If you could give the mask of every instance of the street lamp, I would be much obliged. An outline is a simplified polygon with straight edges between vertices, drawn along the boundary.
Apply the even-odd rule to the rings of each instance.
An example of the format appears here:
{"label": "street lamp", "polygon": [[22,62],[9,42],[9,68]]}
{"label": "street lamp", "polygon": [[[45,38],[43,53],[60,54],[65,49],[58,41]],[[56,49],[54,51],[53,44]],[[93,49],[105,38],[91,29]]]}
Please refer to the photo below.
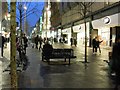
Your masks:
{"label": "street lamp", "polygon": [[27,10],[27,8],[24,4],[24,9]]}

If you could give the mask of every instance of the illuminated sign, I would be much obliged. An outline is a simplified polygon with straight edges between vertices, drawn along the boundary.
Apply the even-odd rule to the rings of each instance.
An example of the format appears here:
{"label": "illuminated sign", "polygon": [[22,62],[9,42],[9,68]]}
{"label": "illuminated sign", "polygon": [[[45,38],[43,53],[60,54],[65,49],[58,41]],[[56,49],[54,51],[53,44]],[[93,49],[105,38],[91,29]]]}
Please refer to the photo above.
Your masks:
{"label": "illuminated sign", "polygon": [[108,16],[104,18],[103,21],[105,24],[109,24],[111,20],[110,21],[110,16],[109,18]]}

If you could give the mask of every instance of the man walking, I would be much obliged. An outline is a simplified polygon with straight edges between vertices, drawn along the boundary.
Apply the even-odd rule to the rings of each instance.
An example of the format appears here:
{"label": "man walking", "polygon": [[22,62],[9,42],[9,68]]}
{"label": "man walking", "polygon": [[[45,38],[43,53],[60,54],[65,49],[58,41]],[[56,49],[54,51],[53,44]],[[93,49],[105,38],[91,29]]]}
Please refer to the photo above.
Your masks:
{"label": "man walking", "polygon": [[93,50],[93,54],[97,53],[97,36],[92,40]]}
{"label": "man walking", "polygon": [[41,36],[39,38],[39,42],[40,46],[39,47],[39,52],[42,47],[42,44],[43,40]]}
{"label": "man walking", "polygon": [[1,54],[1,58],[3,58],[3,51],[5,39],[2,35],[1,33],[0,38],[0,42]]}
{"label": "man walking", "polygon": [[99,37],[97,37],[96,43],[98,50],[99,48],[99,53],[101,54],[100,44],[104,41],[102,39],[100,42]]}
{"label": "man walking", "polygon": [[36,48],[37,50],[38,48],[39,37],[38,34],[35,38],[35,42]]}

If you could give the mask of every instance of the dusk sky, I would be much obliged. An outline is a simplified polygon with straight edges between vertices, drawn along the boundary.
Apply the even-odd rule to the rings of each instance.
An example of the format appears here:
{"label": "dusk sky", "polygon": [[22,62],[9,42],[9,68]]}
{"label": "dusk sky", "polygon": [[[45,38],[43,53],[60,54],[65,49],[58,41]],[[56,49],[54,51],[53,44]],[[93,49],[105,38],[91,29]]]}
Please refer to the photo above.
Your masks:
{"label": "dusk sky", "polygon": [[[27,8],[26,13],[26,18],[27,22],[29,25],[29,27],[31,27],[35,26],[36,23],[39,19],[42,14],[42,11],[44,6],[44,2],[21,2],[24,7],[24,4]],[[19,16],[19,11],[20,10],[16,9],[17,13],[16,11],[16,16],[19,18],[20,14]],[[22,12],[24,13],[23,16],[25,16],[25,10]],[[17,22],[19,22],[19,19],[17,19],[16,18]],[[17,9],[18,7],[18,3],[16,3],[17,5]],[[32,30],[27,30],[30,31]],[[34,10],[34,14],[33,12]],[[24,22],[24,19],[23,20]]]}
{"label": "dusk sky", "polygon": [[[27,16],[27,19],[26,19],[29,25],[29,27],[32,27],[35,26],[36,22],[37,22],[42,14],[42,11],[44,6],[44,1],[43,0],[40,0],[40,2],[39,1],[35,2],[33,0],[31,0],[31,2],[29,2],[26,0],[27,2],[23,2],[23,1],[25,1],[25,0],[22,0],[22,2],[21,2],[23,6],[25,5],[27,7],[27,10],[26,10],[26,16]],[[17,8],[18,8],[18,2],[16,2],[16,16],[17,18],[16,18],[16,22],[19,22],[19,19],[18,18],[19,18],[20,14],[19,14],[19,10]],[[10,5],[10,0],[7,0],[8,4]],[[20,0],[17,0],[17,1],[20,1]],[[9,9],[10,9],[10,6],[9,6]],[[28,30],[28,31],[31,31],[31,30]],[[33,8],[35,8],[34,10]],[[34,13],[32,13],[34,11]],[[30,0],[29,1],[30,1]],[[32,10],[33,9],[33,10]],[[24,14],[25,15],[25,14]],[[24,20],[23,21],[24,21]]]}

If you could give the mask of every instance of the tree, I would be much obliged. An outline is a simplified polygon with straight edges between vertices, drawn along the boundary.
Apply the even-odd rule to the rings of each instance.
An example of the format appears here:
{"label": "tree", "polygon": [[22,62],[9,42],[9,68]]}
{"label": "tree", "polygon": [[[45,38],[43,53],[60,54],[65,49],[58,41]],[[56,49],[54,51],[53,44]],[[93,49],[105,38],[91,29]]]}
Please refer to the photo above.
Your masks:
{"label": "tree", "polygon": [[41,11],[37,9],[39,8],[36,7],[38,7],[38,3],[36,3],[33,5],[32,6],[31,2],[17,2],[16,6],[19,13],[16,18],[17,18],[17,19],[20,23],[20,29],[22,29],[22,25],[23,21],[25,25],[26,22],[24,22],[24,19],[31,15],[32,14],[38,15],[36,14],[40,12]]}
{"label": "tree", "polygon": [[90,8],[94,2],[87,2],[83,1],[85,2],[77,2],[77,4],[78,4],[80,8],[80,12],[79,12],[82,16],[84,20],[85,28],[85,59],[84,63],[85,63],[89,62],[87,60],[87,28],[86,23],[87,21],[86,20],[87,16],[90,12]]}
{"label": "tree", "polygon": [[[16,7],[19,13],[16,18],[17,18],[17,19],[20,23],[20,27],[21,33],[20,34],[21,38],[20,36],[21,40],[20,38],[21,42],[22,45],[22,30],[23,28],[26,29],[25,31],[26,31],[25,33],[27,34],[27,29],[29,27],[26,28],[22,27],[23,23],[23,21],[25,26],[26,25],[27,19],[27,17],[31,15],[32,14],[38,15],[36,14],[40,12],[40,10],[36,7],[38,7],[38,3],[36,3],[33,5],[32,6],[31,2],[17,2],[16,5]],[[24,21],[24,19],[26,19],[25,22]]]}
{"label": "tree", "polygon": [[11,5],[11,9],[10,14],[11,12],[11,18],[10,23],[11,23],[10,27],[11,33],[11,46],[10,44],[11,48],[10,46],[11,51],[10,58],[10,64],[11,70],[10,68],[11,80],[11,86],[12,90],[16,90],[18,86],[17,79],[17,75],[16,62],[16,2],[12,2],[10,3]]}

